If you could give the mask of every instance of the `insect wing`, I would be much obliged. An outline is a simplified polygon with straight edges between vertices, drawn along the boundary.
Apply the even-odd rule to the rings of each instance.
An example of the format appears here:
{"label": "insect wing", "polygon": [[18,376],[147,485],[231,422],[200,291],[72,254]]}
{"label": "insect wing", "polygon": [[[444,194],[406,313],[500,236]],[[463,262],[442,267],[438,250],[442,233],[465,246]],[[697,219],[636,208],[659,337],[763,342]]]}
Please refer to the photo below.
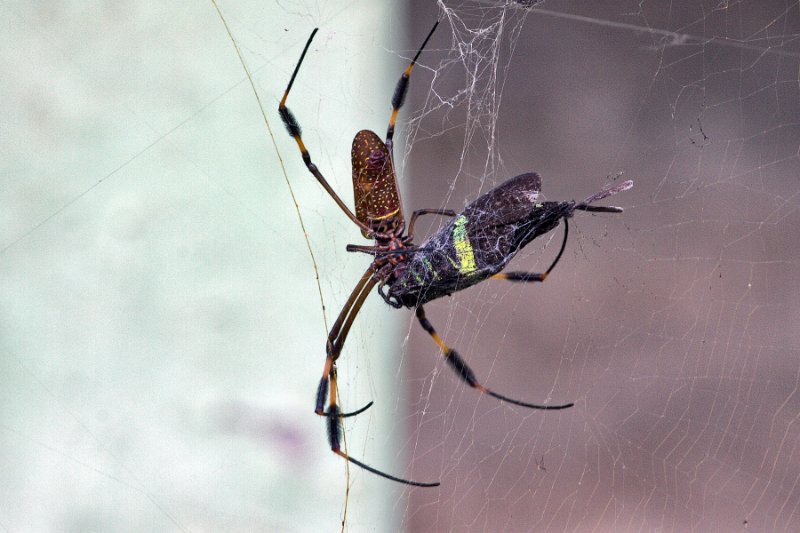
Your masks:
{"label": "insect wing", "polygon": [[535,173],[525,173],[510,179],[481,196],[467,206],[462,214],[471,220],[471,227],[482,228],[512,224],[520,221],[528,217],[537,202],[542,182],[541,177]]}
{"label": "insect wing", "polygon": [[[357,133],[353,141],[351,155],[356,218],[376,231],[388,231],[398,226],[402,221],[401,203],[394,170],[388,148],[376,133],[368,130],[362,130]],[[364,237],[369,236],[362,230]]]}

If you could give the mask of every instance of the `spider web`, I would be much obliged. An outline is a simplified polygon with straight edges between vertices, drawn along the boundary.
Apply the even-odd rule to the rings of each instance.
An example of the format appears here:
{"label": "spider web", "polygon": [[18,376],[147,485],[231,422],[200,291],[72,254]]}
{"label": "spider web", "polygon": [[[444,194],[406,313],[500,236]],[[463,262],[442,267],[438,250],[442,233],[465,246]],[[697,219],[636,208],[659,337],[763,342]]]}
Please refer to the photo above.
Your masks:
{"label": "spider web", "polygon": [[[439,489],[406,489],[351,468],[347,531],[796,531],[800,526],[798,310],[797,210],[800,163],[800,10],[797,2],[616,1],[578,2],[417,2],[409,9],[409,33],[403,39],[401,15],[376,2],[221,3],[270,113],[313,26],[322,27],[290,98],[312,156],[347,202],[351,183],[346,159],[352,134],[364,126],[383,133],[393,83],[437,16],[444,20],[415,72],[401,120],[401,181],[406,209],[461,206],[512,175],[537,170],[547,199],[583,199],[623,173],[636,186],[610,202],[625,207],[623,215],[575,215],[566,254],[547,282],[533,287],[491,281],[425,307],[444,340],[459,350],[485,384],[519,400],[577,403],[565,412],[534,412],[484,399],[458,382],[410,313],[393,311],[373,296],[357,320],[338,369],[344,410],[377,401],[367,414],[346,422],[348,450],[373,466],[414,479],[442,481]],[[325,326],[302,233],[244,76],[211,4],[177,8],[133,2],[115,7],[66,2],[42,8],[23,2],[3,2],[3,154],[0,271],[4,412],[0,424],[4,472],[0,529],[12,531],[318,531],[339,530],[346,485],[344,465],[326,450],[323,423],[310,413],[323,355]],[[273,113],[269,115],[319,262],[329,324],[367,261],[343,250],[359,237],[307,173]],[[560,228],[515,258],[513,270],[544,270],[561,242]],[[419,231],[435,230],[442,221],[433,217]]]}
{"label": "spider web", "polygon": [[[552,199],[584,198],[622,170],[636,187],[613,200],[627,209],[621,216],[576,216],[567,254],[547,282],[534,288],[488,284],[429,307],[428,314],[487,384],[518,399],[577,402],[573,409],[554,413],[529,412],[477,397],[454,381],[447,368],[415,355],[434,352],[423,335],[411,331],[408,352],[414,354],[410,398],[419,398],[412,421],[415,472],[442,471],[442,488],[436,496],[413,490],[407,509],[407,524],[412,531],[734,531],[739,530],[794,531],[800,526],[798,452],[798,342],[794,296],[799,283],[796,245],[800,134],[800,50],[797,43],[800,15],[797,2],[596,2],[590,7],[552,1],[524,14],[491,3],[452,3],[453,61],[437,71],[431,96],[413,105],[432,112],[423,116],[413,149],[411,202],[446,196],[451,206],[511,175],[534,169],[542,174],[544,194]],[[542,271],[553,252],[539,247],[512,267]],[[445,185],[422,178],[435,163],[439,174],[457,176]],[[447,85],[446,76],[460,67],[469,83]],[[464,144],[460,158],[449,159],[446,146]],[[460,106],[440,114],[436,108],[460,97]]]}

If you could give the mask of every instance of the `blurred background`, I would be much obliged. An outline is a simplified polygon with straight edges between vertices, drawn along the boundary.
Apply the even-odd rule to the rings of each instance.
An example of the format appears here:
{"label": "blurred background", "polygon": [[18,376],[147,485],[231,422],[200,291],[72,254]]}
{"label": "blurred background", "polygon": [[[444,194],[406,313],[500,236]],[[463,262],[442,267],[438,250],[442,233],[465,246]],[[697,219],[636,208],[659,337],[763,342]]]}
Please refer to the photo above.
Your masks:
{"label": "blurred background", "polygon": [[[309,2],[220,2],[220,8],[253,76],[276,140],[273,144],[230,38],[212,4],[2,2],[0,207],[0,385],[4,406],[0,420],[0,530],[23,531],[796,531],[800,526],[800,336],[798,332],[800,148],[800,8],[797,1],[693,1],[515,2]],[[345,422],[348,452],[377,468],[412,479],[442,481],[437,489],[407,489],[346,465],[327,450],[324,423],[312,414],[327,330],[367,263],[366,256],[345,253],[345,244],[364,242],[306,170],[277,116],[276,106],[312,27],[321,27],[289,99],[314,160],[348,203],[352,197],[348,154],[353,134],[364,127],[384,135],[394,83],[437,18],[443,20],[415,71],[400,123],[397,157],[406,210],[441,207],[456,209],[510,177],[533,169],[543,176],[543,196],[551,200],[582,199],[616,180],[634,179],[634,188],[604,203],[625,207],[621,215],[577,213],[563,259],[546,283],[528,286],[492,281],[426,306],[427,316],[488,387],[523,401],[577,404],[560,412],[529,411],[480,396],[457,380],[408,310],[395,311],[372,295],[356,322],[339,364],[341,404],[348,411],[374,400],[371,410]],[[546,270],[562,241],[559,229],[527,247],[513,263],[512,270]],[[417,234],[435,231],[443,221],[431,216]],[[282,166],[300,206],[295,209]]]}

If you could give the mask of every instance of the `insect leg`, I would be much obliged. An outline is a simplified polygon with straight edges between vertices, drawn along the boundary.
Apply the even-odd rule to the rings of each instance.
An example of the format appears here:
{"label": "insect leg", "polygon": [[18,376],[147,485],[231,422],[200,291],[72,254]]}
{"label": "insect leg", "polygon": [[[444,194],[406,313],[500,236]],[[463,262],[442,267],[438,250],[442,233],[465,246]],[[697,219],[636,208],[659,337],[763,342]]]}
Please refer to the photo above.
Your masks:
{"label": "insect leg", "polygon": [[575,207],[576,210],[581,210],[589,212],[619,213],[623,213],[623,208],[619,207],[611,206],[579,206],[581,205]]}
{"label": "insect leg", "polygon": [[398,113],[404,102],[407,93],[411,72],[415,65],[417,60],[440,22],[437,21],[432,28],[414,57],[410,64],[402,75],[397,84],[392,99],[392,110],[387,131],[385,143],[391,156],[393,160],[393,139],[394,129]]}
{"label": "insect leg", "polygon": [[478,382],[473,372],[461,357],[457,351],[447,346],[440,337],[426,317],[423,307],[419,306],[416,310],[416,316],[422,327],[433,339],[439,347],[444,355],[446,361],[461,379],[471,387],[482,393],[487,394],[500,400],[524,407],[547,410],[557,410],[572,407],[573,403],[558,405],[545,405],[533,404],[512,399],[497,393],[485,387]]}
{"label": "insect leg", "polygon": [[596,212],[620,213],[624,210],[620,207],[610,206],[606,207],[600,206],[594,206],[588,205],[594,202],[619,193],[633,187],[633,180],[628,180],[618,185],[601,190],[601,191],[587,198],[575,206],[576,211],[577,210]]}
{"label": "insect leg", "polygon": [[565,229],[564,236],[561,247],[555,259],[545,273],[534,273],[514,271],[514,272],[501,273],[490,276],[494,279],[501,279],[516,282],[543,282],[549,275],[559,261],[563,254],[567,242],[568,234],[568,218],[563,219]]}
{"label": "insect leg", "polygon": [[318,30],[316,27],[312,32],[305,46],[280,102],[278,110],[281,118],[288,132],[295,140],[301,153],[302,158],[308,169],[345,214],[349,218],[363,231],[367,233],[371,233],[370,228],[358,219],[336,193],[313,162],[308,151],[304,145],[302,138],[302,132],[299,124],[297,120],[286,104],[287,98],[307,52],[314,37]]}

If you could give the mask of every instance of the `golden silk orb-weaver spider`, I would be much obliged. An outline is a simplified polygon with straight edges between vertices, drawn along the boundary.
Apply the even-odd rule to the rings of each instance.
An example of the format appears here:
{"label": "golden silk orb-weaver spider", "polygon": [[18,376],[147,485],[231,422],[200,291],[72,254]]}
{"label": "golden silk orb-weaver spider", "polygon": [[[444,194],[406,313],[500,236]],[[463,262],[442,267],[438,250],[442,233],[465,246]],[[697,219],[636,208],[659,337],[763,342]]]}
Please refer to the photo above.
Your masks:
{"label": "golden silk orb-weaver spider", "polygon": [[[577,210],[592,212],[620,213],[622,208],[594,206],[589,204],[628,189],[634,184],[630,181],[604,189],[582,201],[548,202],[538,200],[542,180],[537,173],[526,173],[512,178],[473,201],[460,213],[447,209],[422,209],[414,211],[406,228],[393,158],[393,137],[398,113],[406,97],[411,73],[420,55],[438,26],[436,22],[398,82],[391,100],[391,112],[385,140],[370,130],[359,131],[354,138],[351,152],[355,215],[333,189],[313,162],[303,141],[300,125],[285,103],[317,29],[312,31],[277,109],[288,132],[296,142],[306,166],[343,212],[360,230],[364,237],[373,241],[372,245],[348,245],[346,250],[366,253],[374,257],[348,298],[328,334],[324,367],[316,395],[315,413],[327,418],[329,443],[332,451],[346,460],[374,474],[404,484],[423,487],[439,486],[439,482],[420,482],[404,479],[385,473],[354,458],[341,449],[341,418],[360,414],[371,406],[372,402],[353,412],[341,413],[336,398],[336,364],[354,320],[374,286],[385,302],[394,307],[415,309],[418,322],[439,347],[446,361],[460,379],[479,392],[516,405],[533,409],[554,410],[569,408],[574,404],[540,405],[512,399],[482,385],[459,353],[444,342],[426,317],[423,305],[432,300],[464,289],[489,278],[521,282],[544,282],[565,251],[568,233],[567,219]],[[563,219],[565,228],[563,242],[556,258],[544,273],[502,272],[518,251],[537,237],[555,228]],[[414,227],[418,217],[429,214],[451,217],[451,221],[419,245],[413,245]]]}

